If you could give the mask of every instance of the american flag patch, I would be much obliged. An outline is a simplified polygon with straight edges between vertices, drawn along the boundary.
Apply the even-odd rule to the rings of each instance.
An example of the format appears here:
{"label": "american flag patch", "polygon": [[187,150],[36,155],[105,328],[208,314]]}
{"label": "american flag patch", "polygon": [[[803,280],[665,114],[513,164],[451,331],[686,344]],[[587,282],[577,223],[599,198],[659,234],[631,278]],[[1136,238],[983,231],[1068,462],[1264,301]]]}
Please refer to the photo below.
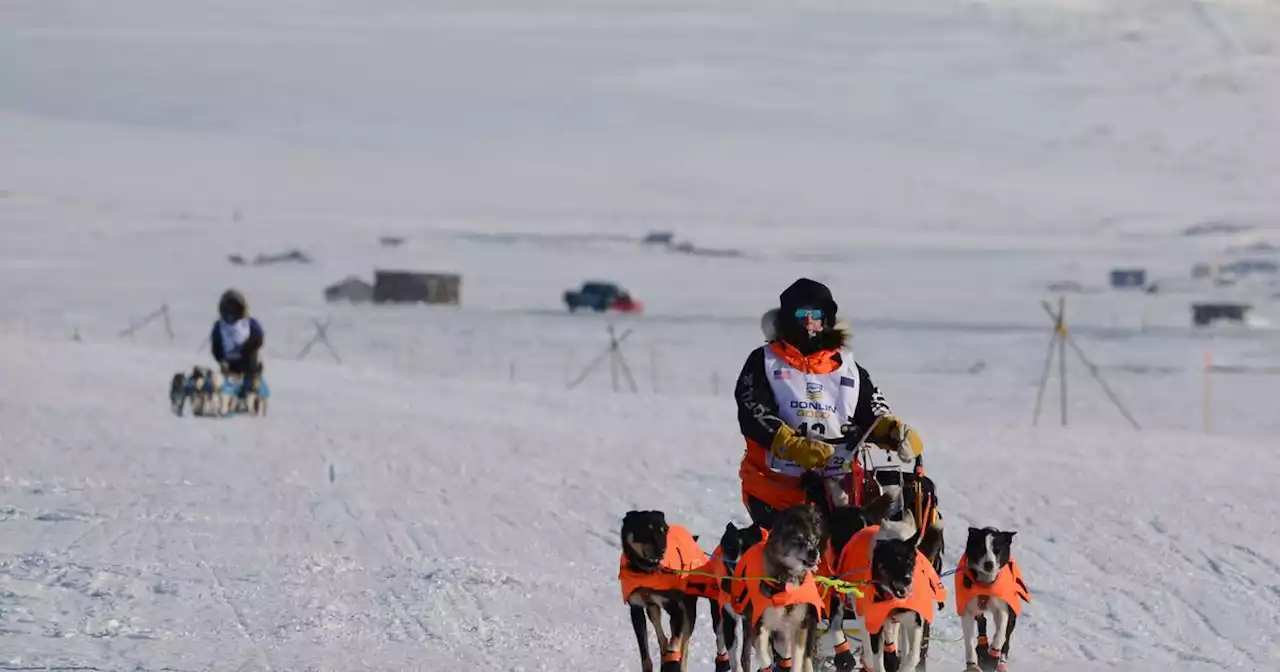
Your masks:
{"label": "american flag patch", "polygon": [[791,376],[789,370],[781,369],[783,370],[774,370],[773,375],[774,380],[789,380]]}
{"label": "american flag patch", "polygon": [[839,382],[839,386],[856,387],[856,381],[849,377],[845,376],[841,376]]}

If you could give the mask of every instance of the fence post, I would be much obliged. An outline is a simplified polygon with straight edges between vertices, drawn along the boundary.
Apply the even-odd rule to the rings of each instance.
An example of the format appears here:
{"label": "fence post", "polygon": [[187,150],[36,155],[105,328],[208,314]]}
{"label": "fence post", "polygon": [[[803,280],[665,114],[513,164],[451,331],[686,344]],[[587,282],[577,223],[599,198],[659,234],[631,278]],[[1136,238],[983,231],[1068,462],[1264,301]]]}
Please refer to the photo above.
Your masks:
{"label": "fence post", "polygon": [[650,370],[651,386],[653,394],[658,394],[659,390],[657,356],[657,351],[655,342],[650,339],[649,346],[649,358]]}
{"label": "fence post", "polygon": [[1206,349],[1204,354],[1203,373],[1203,390],[1204,394],[1203,405],[1204,403],[1203,413],[1204,431],[1207,436],[1211,431],[1211,417],[1212,413],[1211,388],[1212,355],[1211,350]]}

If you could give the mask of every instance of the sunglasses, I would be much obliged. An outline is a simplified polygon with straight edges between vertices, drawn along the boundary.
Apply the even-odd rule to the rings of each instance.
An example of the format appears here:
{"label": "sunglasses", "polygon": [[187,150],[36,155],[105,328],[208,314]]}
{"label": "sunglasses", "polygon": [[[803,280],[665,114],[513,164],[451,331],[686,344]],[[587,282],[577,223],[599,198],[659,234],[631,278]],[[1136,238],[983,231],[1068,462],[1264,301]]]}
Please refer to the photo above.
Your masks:
{"label": "sunglasses", "polygon": [[823,310],[819,309],[812,309],[800,308],[795,311],[794,316],[798,319],[810,318],[820,320],[823,318],[824,314]]}

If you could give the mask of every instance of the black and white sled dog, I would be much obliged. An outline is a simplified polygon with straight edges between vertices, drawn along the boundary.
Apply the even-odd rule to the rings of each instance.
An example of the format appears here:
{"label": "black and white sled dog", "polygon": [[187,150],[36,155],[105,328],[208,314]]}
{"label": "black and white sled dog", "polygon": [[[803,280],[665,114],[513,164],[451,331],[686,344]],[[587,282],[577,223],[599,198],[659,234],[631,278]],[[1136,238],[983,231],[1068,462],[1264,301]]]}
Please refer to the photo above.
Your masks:
{"label": "black and white sled dog", "polygon": [[[1017,532],[1000,530],[992,527],[979,528],[969,527],[964,558],[957,570],[955,584],[957,607],[960,611],[965,645],[966,672],[979,672],[983,670],[1006,670],[1011,636],[1015,628],[1022,601],[1030,601],[1030,595],[1019,568],[1012,556],[1012,541]],[[989,645],[987,641],[988,618],[992,627]]]}
{"label": "black and white sled dog", "polygon": [[[887,520],[882,522],[873,544],[871,556],[871,589],[900,600],[906,598],[916,590],[926,590],[928,586],[914,586],[921,533],[910,508],[905,508],[899,521]],[[922,659],[922,649],[927,623],[918,611],[894,608],[888,615],[879,633],[871,633],[865,622],[861,628],[862,656],[867,669],[873,672],[886,670],[885,649],[896,649],[897,670],[915,672]]]}

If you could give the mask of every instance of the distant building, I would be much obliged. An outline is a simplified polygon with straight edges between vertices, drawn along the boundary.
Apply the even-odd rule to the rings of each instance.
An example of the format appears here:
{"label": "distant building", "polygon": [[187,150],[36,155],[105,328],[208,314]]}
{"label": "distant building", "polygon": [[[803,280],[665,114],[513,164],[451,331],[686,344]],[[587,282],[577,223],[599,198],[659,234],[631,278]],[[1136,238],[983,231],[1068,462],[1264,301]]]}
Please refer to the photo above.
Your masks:
{"label": "distant building", "polygon": [[376,270],[373,288],[373,302],[378,303],[420,303],[458,305],[460,301],[460,274],[428,273],[393,270]]}
{"label": "distant building", "polygon": [[1143,269],[1113,269],[1110,274],[1110,282],[1112,287],[1118,289],[1128,289],[1133,288],[1140,289],[1146,285],[1146,271]]}
{"label": "distant building", "polygon": [[674,236],[673,232],[667,231],[652,231],[647,233],[643,241],[645,244],[670,245],[674,242]]}
{"label": "distant building", "polygon": [[372,302],[374,295],[374,287],[359,277],[350,276],[340,282],[325,288],[324,293],[327,302],[338,302],[347,301],[353,303],[363,303]]}
{"label": "distant building", "polygon": [[1251,308],[1249,304],[1233,303],[1206,302],[1192,304],[1193,324],[1197,326],[1206,326],[1215,321],[1221,320],[1240,323],[1245,322],[1246,317]]}

